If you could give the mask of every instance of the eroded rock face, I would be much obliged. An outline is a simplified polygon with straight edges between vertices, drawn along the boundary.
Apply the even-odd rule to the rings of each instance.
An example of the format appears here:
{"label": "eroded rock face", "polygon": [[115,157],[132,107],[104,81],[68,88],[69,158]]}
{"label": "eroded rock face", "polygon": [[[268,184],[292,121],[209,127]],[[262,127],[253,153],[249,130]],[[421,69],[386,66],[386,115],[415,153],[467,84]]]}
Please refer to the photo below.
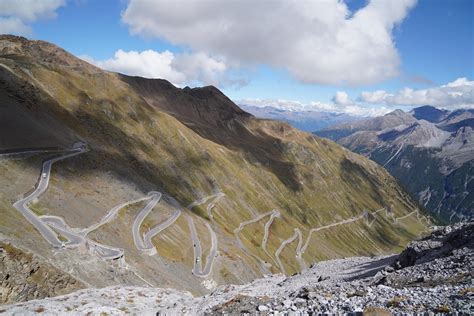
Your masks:
{"label": "eroded rock face", "polygon": [[43,262],[38,258],[15,247],[10,244],[0,243],[0,304],[6,304],[20,302],[65,294],[72,292],[85,287],[82,283],[71,276],[47,263]]}
{"label": "eroded rock face", "polygon": [[393,265],[394,269],[399,269],[431,261],[433,260],[452,256],[461,252],[472,252],[474,248],[474,221],[469,223],[443,227],[436,230],[427,237],[422,239],[411,242],[403,252],[398,256]]}
{"label": "eroded rock face", "polygon": [[459,224],[439,228],[435,230],[428,236],[420,240],[411,242],[403,252],[397,256],[391,265],[378,272],[373,281],[374,284],[383,284],[399,288],[410,286],[440,286],[446,284],[457,284],[469,282],[474,276],[474,221],[469,223]]}

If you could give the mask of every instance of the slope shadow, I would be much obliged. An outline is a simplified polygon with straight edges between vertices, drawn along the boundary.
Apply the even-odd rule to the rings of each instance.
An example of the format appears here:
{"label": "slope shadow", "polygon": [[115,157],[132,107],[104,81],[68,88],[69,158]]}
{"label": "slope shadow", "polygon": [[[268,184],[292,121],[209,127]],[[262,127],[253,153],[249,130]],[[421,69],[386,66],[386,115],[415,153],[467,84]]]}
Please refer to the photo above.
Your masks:
{"label": "slope shadow", "polygon": [[219,90],[212,86],[191,89],[187,87],[183,89],[177,88],[167,81],[160,79],[150,79],[120,75],[121,79],[125,82],[150,105],[171,115],[202,137],[227,148],[244,153],[245,159],[263,167],[272,173],[288,188],[293,191],[301,191],[301,185],[297,177],[295,165],[283,156],[285,147],[281,140],[261,131],[250,130],[248,122],[256,119],[250,114],[242,110]]}
{"label": "slope shadow", "polygon": [[357,275],[343,279],[347,282],[363,279],[375,276],[378,272],[382,270],[387,266],[394,262],[397,256],[398,255],[393,255],[388,257],[382,258],[378,260],[367,263],[362,264],[357,266],[357,270],[352,273],[357,273]]}

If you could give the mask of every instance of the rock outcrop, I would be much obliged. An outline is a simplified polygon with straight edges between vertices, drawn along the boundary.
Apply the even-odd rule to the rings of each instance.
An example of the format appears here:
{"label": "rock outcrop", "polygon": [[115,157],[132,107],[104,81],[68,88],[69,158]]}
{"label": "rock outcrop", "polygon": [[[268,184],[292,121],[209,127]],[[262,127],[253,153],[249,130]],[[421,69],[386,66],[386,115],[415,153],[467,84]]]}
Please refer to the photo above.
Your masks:
{"label": "rock outcrop", "polygon": [[66,273],[56,268],[33,255],[25,252],[7,243],[0,243],[0,304],[8,304],[42,298],[66,294],[85,287],[82,283]]}
{"label": "rock outcrop", "polygon": [[474,221],[466,224],[461,224],[450,226],[441,227],[434,230],[432,234],[422,239],[411,242],[407,247],[397,258],[394,264],[394,268],[399,269],[447,257],[450,259],[455,255],[461,253],[465,255],[473,251],[474,247]]}
{"label": "rock outcrop", "polygon": [[407,247],[385,271],[390,273],[379,273],[377,283],[400,287],[417,285],[428,286],[442,285],[448,283],[452,283],[456,284],[474,277],[474,222],[468,223],[436,228],[432,234],[423,239],[411,242]]}

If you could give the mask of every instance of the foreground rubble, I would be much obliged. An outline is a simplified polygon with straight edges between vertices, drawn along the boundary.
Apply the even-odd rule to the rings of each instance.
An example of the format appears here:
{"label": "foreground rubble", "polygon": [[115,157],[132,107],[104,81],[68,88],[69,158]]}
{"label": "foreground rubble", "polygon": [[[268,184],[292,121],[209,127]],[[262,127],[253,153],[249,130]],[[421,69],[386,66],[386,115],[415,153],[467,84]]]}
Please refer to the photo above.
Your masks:
{"label": "foreground rubble", "polygon": [[474,285],[473,281],[474,261],[474,222],[436,229],[431,235],[421,240],[413,242],[399,255],[372,258],[359,257],[326,261],[314,265],[303,273],[289,277],[281,275],[273,275],[245,285],[231,285],[221,286],[209,295],[195,298],[188,293],[174,290],[130,287],[115,287],[100,289],[87,289],[65,296],[2,307],[6,314],[33,314],[39,310],[51,314],[68,312],[81,313],[99,313],[172,314],[240,314],[244,313],[268,315],[283,314],[356,313],[363,312],[367,314],[414,313],[424,312],[435,313],[457,313],[474,314]]}

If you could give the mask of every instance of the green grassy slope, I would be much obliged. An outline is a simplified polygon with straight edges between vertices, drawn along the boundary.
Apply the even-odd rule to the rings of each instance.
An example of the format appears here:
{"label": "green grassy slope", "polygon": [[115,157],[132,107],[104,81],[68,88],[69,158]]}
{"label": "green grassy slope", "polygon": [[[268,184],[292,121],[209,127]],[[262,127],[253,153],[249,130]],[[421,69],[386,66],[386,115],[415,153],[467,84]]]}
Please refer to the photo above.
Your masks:
{"label": "green grassy slope", "polygon": [[[294,129],[285,123],[256,119],[242,112],[215,88],[184,90],[150,81],[148,89],[138,88],[146,79],[140,79],[140,84],[126,77],[100,70],[47,43],[26,41],[18,38],[0,37],[0,47],[9,47],[0,57],[0,81],[16,87],[1,98],[15,105],[17,111],[26,117],[33,117],[42,124],[26,124],[22,127],[25,134],[38,136],[32,145],[7,129],[1,131],[2,143],[8,143],[10,147],[53,146],[63,147],[79,139],[87,141],[92,151],[54,165],[50,188],[39,203],[42,211],[61,216],[73,227],[82,227],[94,223],[114,205],[143,195],[152,190],[162,191],[173,197],[184,206],[199,198],[221,191],[227,195],[216,204],[214,229],[219,237],[219,252],[212,278],[218,282],[243,282],[261,274],[258,261],[238,249],[233,232],[239,223],[276,208],[283,214],[272,223],[267,249],[273,254],[283,240],[292,235],[295,228],[300,228],[306,241],[309,230],[360,215],[365,209],[373,211],[389,205],[397,217],[411,213],[417,206],[387,172],[372,161],[353,153],[334,143]],[[394,252],[426,228],[415,220],[390,225],[391,220],[383,211],[371,227],[362,220],[314,234],[303,258],[309,264],[318,259],[354,255],[368,255]],[[199,280],[190,276],[192,247],[186,221],[183,217],[155,240],[160,258],[150,264],[132,250],[125,256],[144,275],[155,284],[165,284],[201,291]],[[96,236],[104,242],[131,249],[130,230],[123,223],[132,219],[126,211]],[[185,212],[194,218],[203,246],[209,247],[209,237],[204,223],[208,220],[204,205]],[[241,232],[241,237],[249,252],[255,256],[265,256],[259,244],[262,232],[256,237],[255,228],[248,227]],[[294,251],[286,249],[282,253],[282,260],[288,273],[299,270]],[[33,95],[34,109],[21,102],[18,96],[27,92]],[[11,212],[9,199],[14,198],[3,193],[0,212]],[[28,161],[8,162],[16,168]],[[157,276],[159,271],[171,270],[166,277]],[[268,218],[256,224],[261,229]]]}

